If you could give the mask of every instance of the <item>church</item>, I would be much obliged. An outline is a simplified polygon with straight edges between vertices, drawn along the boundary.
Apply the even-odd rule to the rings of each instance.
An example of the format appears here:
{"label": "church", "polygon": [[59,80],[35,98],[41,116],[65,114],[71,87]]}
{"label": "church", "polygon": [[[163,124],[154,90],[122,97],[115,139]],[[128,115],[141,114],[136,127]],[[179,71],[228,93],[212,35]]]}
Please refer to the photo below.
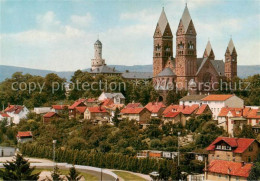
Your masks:
{"label": "church", "polygon": [[174,85],[178,90],[182,89],[189,90],[192,86],[195,93],[204,92],[206,82],[209,87],[214,83],[218,82],[222,78],[230,80],[237,76],[237,53],[232,38],[230,40],[225,53],[225,61],[221,60],[216,60],[210,41],[207,44],[204,53],[201,57],[197,57],[197,51],[196,30],[188,9],[187,3],[179,23],[176,33],[176,45],[175,58],[173,55],[173,34],[164,10],[163,8],[153,36],[154,41],[153,52],[153,80],[156,89],[160,91],[166,91],[170,89],[170,85]]}

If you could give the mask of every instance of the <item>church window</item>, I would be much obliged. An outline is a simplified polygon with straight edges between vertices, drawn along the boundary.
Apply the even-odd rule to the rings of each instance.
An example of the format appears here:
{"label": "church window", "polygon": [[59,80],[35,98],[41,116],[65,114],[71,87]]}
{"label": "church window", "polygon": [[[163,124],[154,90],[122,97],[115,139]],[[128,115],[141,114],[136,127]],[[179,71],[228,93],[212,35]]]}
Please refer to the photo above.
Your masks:
{"label": "church window", "polygon": [[157,51],[160,51],[161,47],[158,43],[155,47],[156,52]]}
{"label": "church window", "polygon": [[184,45],[181,41],[178,45],[179,50],[180,49],[183,49],[184,47]]}
{"label": "church window", "polygon": [[190,41],[188,44],[188,48],[190,49],[194,49],[194,46],[192,42]]}

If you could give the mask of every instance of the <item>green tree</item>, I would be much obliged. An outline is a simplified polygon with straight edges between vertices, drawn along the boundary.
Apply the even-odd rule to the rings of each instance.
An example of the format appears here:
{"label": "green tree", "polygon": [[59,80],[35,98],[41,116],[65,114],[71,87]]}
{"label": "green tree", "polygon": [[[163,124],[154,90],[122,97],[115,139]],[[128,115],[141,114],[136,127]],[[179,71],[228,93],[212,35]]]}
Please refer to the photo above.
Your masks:
{"label": "green tree", "polygon": [[248,179],[249,180],[260,180],[260,154],[259,154],[257,159],[254,163],[252,168],[251,169]]}
{"label": "green tree", "polygon": [[62,181],[63,180],[60,176],[60,172],[58,167],[57,164],[54,168],[54,169],[51,175],[53,181]]}
{"label": "green tree", "polygon": [[75,168],[74,166],[70,168],[69,173],[66,177],[67,177],[68,181],[77,181],[81,179],[82,177],[79,173]]}
{"label": "green tree", "polygon": [[7,161],[7,163],[2,164],[4,165],[4,169],[2,170],[0,170],[0,177],[4,179],[2,180],[37,180],[39,177],[39,173],[33,174],[32,173],[36,167],[30,168],[30,164],[27,159],[26,161],[21,154],[17,154],[11,162],[9,161]]}

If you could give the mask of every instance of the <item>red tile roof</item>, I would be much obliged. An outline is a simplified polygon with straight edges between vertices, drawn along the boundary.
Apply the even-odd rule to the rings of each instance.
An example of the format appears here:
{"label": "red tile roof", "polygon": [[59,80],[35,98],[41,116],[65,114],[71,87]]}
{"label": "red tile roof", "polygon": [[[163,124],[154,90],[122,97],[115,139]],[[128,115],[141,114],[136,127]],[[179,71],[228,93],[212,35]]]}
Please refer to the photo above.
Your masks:
{"label": "red tile roof", "polygon": [[106,99],[102,101],[102,106],[108,106],[114,104],[114,100],[112,99]]}
{"label": "red tile roof", "polygon": [[163,112],[163,115],[165,115],[170,112],[182,112],[183,114],[187,114],[187,115],[191,114],[199,108],[199,105],[198,104],[194,104],[190,106],[176,105],[171,105],[166,108]]}
{"label": "red tile roof", "polygon": [[63,109],[68,108],[68,105],[52,105],[52,108],[56,110],[65,110]]}
{"label": "red tile roof", "polygon": [[87,108],[86,106],[82,106],[80,107],[76,107],[76,110],[81,113],[84,113]]}
{"label": "red tile roof", "polygon": [[226,94],[228,95],[222,94],[211,94],[213,95],[208,95],[207,97],[200,99],[203,101],[224,101],[228,99],[234,95],[230,94]]}
{"label": "red tile roof", "polygon": [[21,138],[22,137],[32,137],[32,132],[30,131],[24,131],[22,132],[18,131],[17,137]]}
{"label": "red tile roof", "polygon": [[138,114],[142,112],[145,108],[143,107],[136,107],[134,108],[125,108],[121,110],[121,113],[126,114]]}
{"label": "red tile roof", "polygon": [[209,106],[206,104],[202,104],[199,108],[197,112],[196,111],[196,115],[201,115],[202,114],[207,110],[205,109]]}
{"label": "red tile roof", "polygon": [[260,109],[251,109],[248,113],[247,118],[260,118]]}
{"label": "red tile roof", "polygon": [[11,117],[6,113],[4,113],[0,112],[0,115],[3,117]]}
{"label": "red tile roof", "polygon": [[142,103],[131,103],[127,104],[126,108],[131,108],[140,107],[144,107],[140,104]]}
{"label": "red tile roof", "polygon": [[14,112],[14,114],[18,114],[22,111],[24,107],[19,105],[9,105],[5,110],[4,112]]}
{"label": "red tile roof", "polygon": [[218,142],[223,141],[225,142],[233,148],[232,151],[235,153],[243,153],[255,140],[256,139],[242,138],[237,138],[221,137],[217,137],[219,138],[215,138],[217,139],[211,143],[211,144],[205,149],[209,151],[213,151],[215,150],[215,146]]}
{"label": "red tile roof", "polygon": [[47,113],[42,117],[46,118],[50,118],[56,115],[56,116],[60,116],[56,113],[54,112],[49,112]]}
{"label": "red tile roof", "polygon": [[227,107],[223,107],[220,112],[218,116],[220,117],[224,117],[228,115],[229,111],[231,113],[233,117],[239,117],[244,116],[242,117],[247,117],[251,111],[251,108],[250,107],[242,108],[235,108]]}
{"label": "red tile roof", "polygon": [[90,111],[88,112],[97,113],[107,113],[106,109],[102,108],[104,107],[94,106],[96,107],[90,107],[86,108]]}
{"label": "red tile roof", "polygon": [[185,106],[183,110],[182,111],[183,114],[192,114],[195,110],[199,108],[199,105],[198,104],[194,104],[190,106]]}
{"label": "red tile roof", "polygon": [[251,169],[253,165],[254,164],[249,163],[245,163],[228,161],[220,160],[215,160],[211,161],[207,169],[208,172],[217,173],[221,174],[237,176],[241,177],[245,177],[247,178],[249,176]]}
{"label": "red tile roof", "polygon": [[80,106],[86,105],[83,103],[87,100],[85,99],[78,99],[80,100],[76,100],[71,106],[70,105],[68,109],[74,109],[79,106],[82,105]]}
{"label": "red tile roof", "polygon": [[180,114],[180,112],[169,112],[165,114],[164,117],[167,118],[173,118]]}
{"label": "red tile roof", "polygon": [[159,112],[161,108],[166,108],[166,106],[161,102],[150,102],[145,106],[150,112],[154,113],[158,113]]}

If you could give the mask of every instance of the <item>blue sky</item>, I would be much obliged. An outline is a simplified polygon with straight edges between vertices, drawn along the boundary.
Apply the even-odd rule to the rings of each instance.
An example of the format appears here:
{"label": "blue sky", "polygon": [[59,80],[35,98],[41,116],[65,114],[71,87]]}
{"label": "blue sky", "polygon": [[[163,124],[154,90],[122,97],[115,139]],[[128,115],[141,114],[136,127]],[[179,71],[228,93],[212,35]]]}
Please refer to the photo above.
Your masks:
{"label": "blue sky", "polygon": [[[99,34],[99,38],[103,44],[103,58],[105,58],[107,64],[129,65],[148,64],[152,64],[152,60],[153,34],[163,6],[173,33],[175,35],[179,21],[185,6],[185,0],[102,0],[68,0],[64,1],[60,0],[0,0],[1,4],[0,44],[1,55],[0,64],[42,69],[54,70],[58,71],[83,69],[90,67],[91,59],[94,55],[93,45]],[[223,59],[226,48],[231,35],[238,53],[238,64],[243,65],[260,65],[260,0],[187,0],[189,10],[197,32],[197,55],[201,58],[209,37],[217,59]]]}

